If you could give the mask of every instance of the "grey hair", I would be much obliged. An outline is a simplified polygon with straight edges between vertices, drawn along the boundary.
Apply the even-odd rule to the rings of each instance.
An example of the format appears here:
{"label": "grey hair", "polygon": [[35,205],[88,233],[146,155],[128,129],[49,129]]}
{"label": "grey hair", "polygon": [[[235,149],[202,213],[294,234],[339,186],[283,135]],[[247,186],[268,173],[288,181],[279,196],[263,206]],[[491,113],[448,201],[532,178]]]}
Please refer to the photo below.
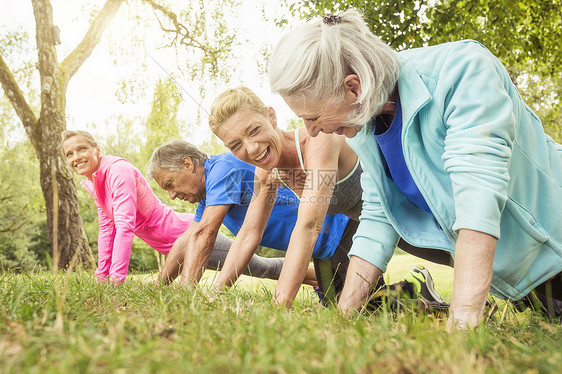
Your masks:
{"label": "grey hair", "polygon": [[360,78],[361,92],[355,103],[359,104],[357,110],[347,119],[350,124],[365,124],[375,115],[379,113],[393,91],[398,79],[399,69],[398,57],[396,52],[372,33],[367,27],[361,14],[355,10],[349,10],[340,14],[341,23],[327,24],[320,18],[300,26],[287,33],[276,46],[270,60],[269,75],[271,90],[280,94],[283,98],[302,99],[307,98],[318,100],[329,98],[335,102],[343,100],[345,92],[343,82],[346,76],[354,73]]}
{"label": "grey hair", "polygon": [[76,136],[80,136],[82,137],[89,143],[94,147],[98,147],[98,143],[97,142],[91,133],[88,132],[83,130],[66,130],[62,132],[61,137],[61,145],[63,145],[65,141],[72,137]]}
{"label": "grey hair", "polygon": [[184,157],[190,157],[195,166],[202,166],[208,157],[204,152],[200,151],[197,147],[186,141],[180,140],[172,140],[160,146],[154,150],[149,161],[147,172],[147,177],[149,180],[154,178],[154,171],[161,169],[180,173]]}

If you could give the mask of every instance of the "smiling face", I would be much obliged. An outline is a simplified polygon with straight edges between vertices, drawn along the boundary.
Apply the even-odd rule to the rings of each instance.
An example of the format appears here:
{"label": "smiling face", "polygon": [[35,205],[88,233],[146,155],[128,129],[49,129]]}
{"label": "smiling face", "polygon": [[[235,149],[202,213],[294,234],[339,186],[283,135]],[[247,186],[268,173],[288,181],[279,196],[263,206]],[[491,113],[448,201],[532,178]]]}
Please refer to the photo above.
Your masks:
{"label": "smiling face", "polygon": [[277,166],[281,157],[283,147],[281,137],[276,128],[276,118],[275,111],[269,107],[266,116],[254,110],[248,108],[244,108],[239,110],[222,123],[215,133],[231,151],[236,157],[243,161],[264,169],[271,169]]}
{"label": "smiling face", "polygon": [[206,196],[206,192],[203,167],[198,167],[194,165],[190,157],[184,157],[184,161],[179,172],[172,171],[167,169],[156,169],[153,175],[155,180],[161,188],[168,192],[171,199],[177,198],[192,203],[196,203],[200,201]]}
{"label": "smiling face", "polygon": [[91,179],[94,172],[98,170],[101,159],[99,147],[93,145],[81,135],[76,135],[65,140],[63,144],[63,149],[68,165],[78,174]]}

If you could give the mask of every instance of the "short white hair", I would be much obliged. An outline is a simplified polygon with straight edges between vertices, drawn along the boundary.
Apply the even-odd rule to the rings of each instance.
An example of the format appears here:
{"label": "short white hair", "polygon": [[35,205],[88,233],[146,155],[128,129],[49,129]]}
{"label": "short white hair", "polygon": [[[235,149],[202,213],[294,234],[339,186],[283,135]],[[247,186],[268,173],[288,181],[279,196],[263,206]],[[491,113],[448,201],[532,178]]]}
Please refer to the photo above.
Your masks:
{"label": "short white hair", "polygon": [[356,102],[360,104],[355,112],[348,118],[348,122],[356,124],[364,124],[381,111],[383,106],[393,91],[398,79],[399,66],[397,53],[369,30],[361,14],[354,10],[349,10],[338,16],[339,22],[324,23],[323,18],[313,20],[288,32],[277,45],[272,54],[269,71],[270,86],[273,92],[277,92],[284,98],[299,99],[299,97],[317,100],[329,99],[335,102],[343,100],[344,92],[343,81],[347,75],[356,74],[359,78],[361,86],[361,93]]}
{"label": "short white hair", "polygon": [[189,156],[195,166],[202,166],[207,158],[207,155],[192,144],[182,140],[171,140],[155,149],[150,158],[147,170],[147,179],[152,180],[154,177],[154,173],[158,170],[165,170],[175,172],[180,172],[182,167],[184,158]]}

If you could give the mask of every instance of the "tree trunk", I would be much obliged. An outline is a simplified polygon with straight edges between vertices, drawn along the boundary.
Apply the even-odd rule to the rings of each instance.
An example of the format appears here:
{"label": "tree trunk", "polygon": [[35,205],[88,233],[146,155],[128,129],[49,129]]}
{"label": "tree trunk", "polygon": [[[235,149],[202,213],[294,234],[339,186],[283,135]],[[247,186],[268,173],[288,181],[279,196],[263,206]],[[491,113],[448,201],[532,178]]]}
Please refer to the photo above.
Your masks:
{"label": "tree trunk", "polygon": [[[54,264],[60,268],[67,268],[75,256],[78,264],[89,267],[93,264],[93,258],[83,226],[74,181],[71,173],[66,167],[61,148],[61,132],[66,128],[65,113],[67,77],[63,73],[57,59],[55,46],[53,17],[51,3],[47,0],[32,0],[36,24],[36,36],[38,52],[38,60],[37,67],[40,73],[41,81],[41,110],[39,118],[32,126],[26,126],[27,132],[36,152],[40,166],[40,181],[46,206],[47,220]],[[52,219],[55,205],[58,206],[56,220]],[[56,183],[57,194],[54,195],[53,183]],[[56,182],[52,179],[56,174]]]}
{"label": "tree trunk", "polygon": [[[67,169],[65,161],[62,157],[60,131],[57,130],[61,124],[57,118],[47,116],[39,118],[39,125],[42,130],[41,139],[36,142],[41,144],[36,150],[40,166],[40,181],[46,206],[47,222],[54,263],[61,269],[67,268],[75,256],[75,262],[85,267],[91,267],[94,261],[83,225],[72,172]],[[52,172],[53,166],[55,172],[58,196],[54,202]],[[53,216],[55,202],[58,207],[58,214],[55,228]],[[59,235],[54,234],[55,229]],[[57,243],[53,242],[56,238]]]}
{"label": "tree trunk", "polygon": [[[75,257],[79,264],[90,266],[93,260],[81,219],[73,174],[66,166],[61,147],[61,134],[66,128],[65,114],[67,85],[71,78],[88,58],[100,40],[104,31],[119,9],[124,0],[107,0],[92,22],[84,38],[68,56],[59,64],[57,58],[56,48],[59,32],[53,22],[53,10],[49,0],[31,0],[36,23],[36,36],[38,56],[37,68],[40,74],[41,90],[41,110],[38,118],[31,109],[0,52],[0,83],[18,115],[35,150],[40,164],[40,180],[46,207],[48,228],[54,259],[59,259],[58,264],[60,268],[67,268]],[[211,56],[210,64],[214,66],[213,50],[207,50],[207,43],[202,43],[192,38],[187,28],[178,22],[175,14],[151,0],[143,0],[168,18],[173,24],[175,29],[165,31],[176,32],[181,39],[180,43],[202,50]],[[227,36],[226,43],[231,43]]]}

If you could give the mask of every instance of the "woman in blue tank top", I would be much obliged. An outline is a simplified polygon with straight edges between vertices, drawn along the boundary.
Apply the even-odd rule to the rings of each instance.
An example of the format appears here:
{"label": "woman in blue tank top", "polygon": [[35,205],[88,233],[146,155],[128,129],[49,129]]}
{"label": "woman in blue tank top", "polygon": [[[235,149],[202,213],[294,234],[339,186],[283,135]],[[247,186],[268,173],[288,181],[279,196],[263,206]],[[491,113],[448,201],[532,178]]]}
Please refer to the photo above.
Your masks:
{"label": "woman in blue tank top", "polygon": [[[312,138],[304,128],[289,132],[281,130],[277,125],[275,110],[267,106],[248,88],[240,87],[226,91],[217,97],[211,107],[210,128],[240,160],[257,166],[256,170],[255,195],[247,214],[251,221],[246,220],[243,225],[257,225],[268,220],[280,185],[291,189],[300,200],[297,223],[292,233],[283,269],[276,290],[276,300],[282,304],[290,304],[298,291],[298,285],[305,272],[326,214],[345,214],[351,218],[346,231],[350,237],[355,233],[362,204],[362,191],[360,183],[361,168],[357,156],[342,137],[324,134]],[[345,248],[344,252],[325,261],[314,260],[319,284],[331,282],[340,277],[342,285],[347,269],[349,248]]]}

